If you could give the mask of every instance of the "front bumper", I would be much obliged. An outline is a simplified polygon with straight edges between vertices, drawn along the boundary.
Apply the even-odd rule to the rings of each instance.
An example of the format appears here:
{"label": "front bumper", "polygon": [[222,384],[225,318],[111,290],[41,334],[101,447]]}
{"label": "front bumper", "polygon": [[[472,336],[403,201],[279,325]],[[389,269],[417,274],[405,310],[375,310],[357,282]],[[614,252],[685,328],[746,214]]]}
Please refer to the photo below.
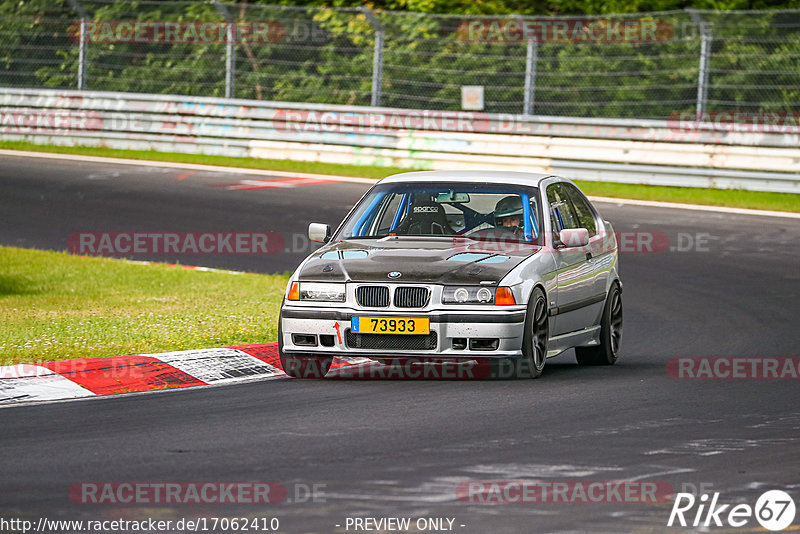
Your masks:
{"label": "front bumper", "polygon": [[[488,359],[518,357],[521,353],[525,316],[525,306],[503,306],[457,307],[429,310],[365,310],[348,307],[327,307],[304,305],[284,304],[281,310],[281,331],[282,351],[289,355],[363,357],[375,359],[403,358],[468,360],[480,358]],[[431,337],[435,338],[435,348],[415,349],[393,348],[367,348],[351,346],[352,336],[348,336],[352,317],[365,315],[387,317],[429,317]],[[314,339],[315,345],[295,344],[294,334],[302,335],[304,343]],[[487,349],[486,340],[497,340],[496,347]],[[461,340],[466,340],[465,348],[458,348]],[[405,345],[401,338],[398,344]]]}

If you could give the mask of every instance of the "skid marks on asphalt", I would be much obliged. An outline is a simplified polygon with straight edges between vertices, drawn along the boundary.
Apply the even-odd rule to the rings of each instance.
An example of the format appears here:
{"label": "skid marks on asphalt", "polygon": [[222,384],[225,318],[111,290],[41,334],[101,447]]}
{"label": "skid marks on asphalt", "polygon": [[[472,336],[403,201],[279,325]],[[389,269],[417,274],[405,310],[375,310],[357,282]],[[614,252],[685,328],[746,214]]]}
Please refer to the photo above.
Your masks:
{"label": "skid marks on asphalt", "polygon": [[221,188],[234,191],[241,190],[252,190],[282,188],[292,188],[317,185],[329,183],[336,183],[340,180],[332,179],[328,179],[304,177],[280,177],[268,179],[244,179],[230,183],[215,184],[211,187]]}

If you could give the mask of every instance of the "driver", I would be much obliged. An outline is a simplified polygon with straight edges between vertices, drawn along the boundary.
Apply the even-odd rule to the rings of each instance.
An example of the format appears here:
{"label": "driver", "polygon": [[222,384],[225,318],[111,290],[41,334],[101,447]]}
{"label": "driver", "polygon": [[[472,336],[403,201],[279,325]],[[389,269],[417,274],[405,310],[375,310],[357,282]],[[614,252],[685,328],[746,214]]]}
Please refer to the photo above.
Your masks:
{"label": "driver", "polygon": [[517,195],[511,195],[504,198],[497,202],[494,213],[495,226],[499,229],[510,231],[516,233],[523,233],[523,209],[521,197]]}

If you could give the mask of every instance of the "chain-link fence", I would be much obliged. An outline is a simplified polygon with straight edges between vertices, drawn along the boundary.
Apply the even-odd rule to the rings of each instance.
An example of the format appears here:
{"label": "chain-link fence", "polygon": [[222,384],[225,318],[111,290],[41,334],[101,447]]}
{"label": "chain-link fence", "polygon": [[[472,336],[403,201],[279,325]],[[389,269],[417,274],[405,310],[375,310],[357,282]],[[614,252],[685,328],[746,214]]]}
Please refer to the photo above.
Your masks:
{"label": "chain-link fence", "polygon": [[226,2],[73,0],[0,0],[0,86],[58,88],[227,97],[265,100],[448,110],[462,109],[462,87],[482,86],[473,103],[487,112],[584,117],[628,117],[665,119],[679,112],[716,111],[782,112],[794,115],[800,110],[800,10],[710,12],[689,10],[619,16],[543,17],[469,17],[344,8],[296,7]]}

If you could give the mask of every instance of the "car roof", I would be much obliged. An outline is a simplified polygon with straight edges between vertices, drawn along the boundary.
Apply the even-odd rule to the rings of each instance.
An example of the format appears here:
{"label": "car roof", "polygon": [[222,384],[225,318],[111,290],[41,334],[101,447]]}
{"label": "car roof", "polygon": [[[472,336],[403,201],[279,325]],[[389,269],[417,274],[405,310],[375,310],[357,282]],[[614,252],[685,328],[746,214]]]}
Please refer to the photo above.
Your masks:
{"label": "car roof", "polygon": [[558,178],[549,174],[503,171],[419,171],[392,175],[382,179],[377,183],[418,182],[438,182],[495,183],[536,186],[545,178]]}

